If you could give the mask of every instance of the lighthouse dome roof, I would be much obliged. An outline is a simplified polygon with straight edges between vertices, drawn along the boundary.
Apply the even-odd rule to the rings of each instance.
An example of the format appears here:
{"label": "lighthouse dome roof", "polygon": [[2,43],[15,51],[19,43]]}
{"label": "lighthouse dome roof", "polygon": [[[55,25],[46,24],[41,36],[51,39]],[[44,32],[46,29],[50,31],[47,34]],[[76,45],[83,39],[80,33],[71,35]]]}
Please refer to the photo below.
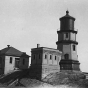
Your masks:
{"label": "lighthouse dome roof", "polygon": [[60,18],[60,20],[64,19],[68,19],[66,18],[71,19],[75,20],[75,18],[69,15],[69,11],[67,9],[66,14],[66,15]]}

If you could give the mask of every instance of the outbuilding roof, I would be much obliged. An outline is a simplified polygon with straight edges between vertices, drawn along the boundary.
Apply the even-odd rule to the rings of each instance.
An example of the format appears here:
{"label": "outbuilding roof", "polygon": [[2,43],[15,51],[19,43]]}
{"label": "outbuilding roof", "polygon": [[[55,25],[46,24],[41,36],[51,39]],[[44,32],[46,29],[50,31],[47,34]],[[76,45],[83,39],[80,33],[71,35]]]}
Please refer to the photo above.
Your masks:
{"label": "outbuilding roof", "polygon": [[29,55],[28,55],[24,52],[22,52],[15,48],[10,46],[9,46],[5,48],[0,50],[0,55],[4,55],[2,54],[6,55],[17,56],[28,56],[29,57]]}

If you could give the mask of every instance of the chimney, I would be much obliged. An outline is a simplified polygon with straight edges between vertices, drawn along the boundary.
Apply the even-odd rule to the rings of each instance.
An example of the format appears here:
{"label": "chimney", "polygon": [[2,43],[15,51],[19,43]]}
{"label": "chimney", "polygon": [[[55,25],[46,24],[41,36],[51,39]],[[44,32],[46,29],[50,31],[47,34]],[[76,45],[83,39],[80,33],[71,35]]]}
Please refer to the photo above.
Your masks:
{"label": "chimney", "polygon": [[37,44],[37,48],[41,47],[40,46],[40,44]]}
{"label": "chimney", "polygon": [[11,45],[7,45],[8,49],[10,46]]}

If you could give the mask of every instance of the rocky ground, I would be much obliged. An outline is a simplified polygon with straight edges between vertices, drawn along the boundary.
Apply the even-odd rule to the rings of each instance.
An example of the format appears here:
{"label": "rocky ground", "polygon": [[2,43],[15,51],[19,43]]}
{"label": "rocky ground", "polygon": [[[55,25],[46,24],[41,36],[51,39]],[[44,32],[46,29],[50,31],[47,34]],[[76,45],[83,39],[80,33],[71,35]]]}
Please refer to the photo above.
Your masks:
{"label": "rocky ground", "polygon": [[[8,88],[19,88],[19,87],[22,88],[88,88],[88,79],[85,79],[85,75],[81,72],[77,72],[67,71],[62,71],[60,72],[52,73],[46,76],[43,80],[31,79],[30,76],[22,78],[19,80],[18,79],[9,85],[8,86]],[[2,88],[2,86],[5,87],[7,88],[7,86],[4,84],[0,84],[1,86],[0,88]]]}
{"label": "rocky ground", "polygon": [[85,80],[85,75],[81,72],[65,71],[61,71],[63,72],[52,73],[48,75],[48,76],[43,79],[43,81],[44,81],[56,87],[57,88],[88,88],[88,81],[86,78]]}

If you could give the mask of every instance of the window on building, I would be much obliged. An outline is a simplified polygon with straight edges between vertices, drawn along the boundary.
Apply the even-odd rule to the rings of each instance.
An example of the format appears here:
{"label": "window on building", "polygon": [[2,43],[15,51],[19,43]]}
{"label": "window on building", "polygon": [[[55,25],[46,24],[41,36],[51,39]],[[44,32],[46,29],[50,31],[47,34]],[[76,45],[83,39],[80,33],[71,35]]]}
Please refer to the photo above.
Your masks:
{"label": "window on building", "polygon": [[15,67],[18,68],[19,68],[20,58],[15,58]]}
{"label": "window on building", "polygon": [[55,55],[55,61],[57,57]]}
{"label": "window on building", "polygon": [[25,63],[25,59],[23,59],[23,66]]}
{"label": "window on building", "polygon": [[65,54],[64,57],[67,61],[69,58],[69,54]]}
{"label": "window on building", "polygon": [[68,33],[66,33],[66,38],[68,38]]}
{"label": "window on building", "polygon": [[52,59],[52,55],[50,55],[50,61]]}
{"label": "window on building", "polygon": [[73,45],[73,51],[75,51],[75,45]]}
{"label": "window on building", "polygon": [[47,55],[45,53],[45,59],[47,59]]}
{"label": "window on building", "polygon": [[12,63],[12,57],[10,57],[10,63]]}

